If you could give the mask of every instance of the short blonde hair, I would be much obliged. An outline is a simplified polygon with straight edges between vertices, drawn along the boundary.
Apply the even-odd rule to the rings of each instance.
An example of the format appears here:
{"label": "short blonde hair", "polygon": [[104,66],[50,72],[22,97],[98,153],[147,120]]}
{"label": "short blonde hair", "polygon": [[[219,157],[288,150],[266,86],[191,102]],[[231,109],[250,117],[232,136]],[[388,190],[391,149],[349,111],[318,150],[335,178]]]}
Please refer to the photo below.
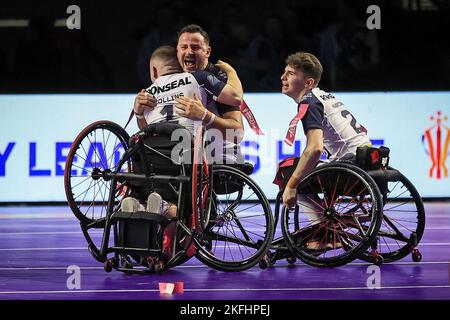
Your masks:
{"label": "short blonde hair", "polygon": [[177,60],[177,52],[175,47],[169,46],[165,45],[167,46],[161,46],[154,50],[151,56],[150,60],[155,59],[160,59],[164,61],[168,61]]}

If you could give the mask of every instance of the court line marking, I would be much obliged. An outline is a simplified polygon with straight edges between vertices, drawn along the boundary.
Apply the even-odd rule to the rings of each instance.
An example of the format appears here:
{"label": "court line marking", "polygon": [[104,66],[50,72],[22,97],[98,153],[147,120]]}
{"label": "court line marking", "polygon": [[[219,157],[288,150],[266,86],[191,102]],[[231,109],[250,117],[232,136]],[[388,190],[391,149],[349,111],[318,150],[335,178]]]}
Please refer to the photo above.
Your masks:
{"label": "court line marking", "polygon": [[87,250],[87,247],[62,247],[60,248],[1,248],[0,251],[44,251],[63,250]]}
{"label": "court line marking", "polygon": [[[35,219],[45,219],[68,220],[78,222],[76,218],[74,217],[73,213],[69,211],[67,212],[40,213],[34,213],[31,209],[30,212],[15,213],[11,211],[7,212],[0,212],[0,219],[10,220],[13,219],[21,220],[28,219],[32,220]],[[438,213],[435,214],[431,213],[426,213],[426,219],[445,218],[450,218],[450,214],[446,214]],[[440,208],[444,207],[446,211],[449,205],[445,205],[440,207]],[[439,210],[437,208],[432,210]]]}
{"label": "court line marking", "polygon": [[[69,266],[55,267],[0,267],[0,271],[16,271],[20,270],[27,271],[32,271],[55,270],[67,270]],[[441,264],[445,265],[450,264],[450,261],[429,261],[427,262],[423,261],[419,263],[413,262],[393,262],[384,264],[387,266],[390,265],[412,265],[416,266],[423,265],[437,265]],[[292,266],[286,263],[281,264],[276,264],[271,267],[286,267],[290,268],[297,267],[308,267],[309,265],[302,263],[297,263]],[[199,265],[182,265],[176,266],[176,269],[191,268],[210,268],[206,265],[201,264]],[[344,265],[347,266],[367,266],[372,265],[372,263],[364,262],[355,262]],[[103,267],[94,267],[90,266],[80,267],[79,265],[80,270],[103,270]],[[252,267],[256,270],[260,270],[256,267]],[[252,268],[248,270],[249,272]]]}
{"label": "court line marking", "polygon": [[[30,235],[47,235],[70,234],[74,234],[83,235],[81,230],[79,231],[62,231],[58,232],[51,231],[45,232],[47,231],[39,232],[5,232],[1,233],[0,231],[0,236],[11,236]],[[90,234],[103,234],[103,231],[90,231]]]}
{"label": "court line marking", "polygon": [[[69,234],[76,234],[81,236],[83,232],[79,231],[43,231],[41,232],[0,232],[0,236],[11,236],[32,235],[50,235]],[[426,229],[426,231],[435,230],[450,230],[450,227],[431,227]],[[103,234],[103,230],[102,232],[101,230],[95,231],[94,230],[89,232],[91,234]],[[263,230],[246,229],[246,230],[251,231],[265,231]]]}
{"label": "court line marking", "polygon": [[[46,251],[61,250],[87,250],[87,247],[61,247],[57,248],[53,247],[39,247],[35,248],[0,248],[0,251],[43,251],[48,250]],[[422,246],[450,246],[450,242],[444,242],[440,243],[419,243],[419,247]],[[234,248],[238,248],[238,246],[230,246],[232,245],[226,247]],[[395,243],[391,243],[393,244],[388,244],[391,245],[395,245]],[[221,247],[225,247],[223,246],[217,246],[218,248]]]}
{"label": "court line marking", "polygon": [[[39,231],[35,232],[0,232],[0,236],[12,236],[33,235],[54,235],[67,234],[71,234],[82,235],[82,231],[44,231],[40,232]],[[450,227],[428,227],[430,228],[426,228],[425,233],[426,231],[435,230],[450,230]],[[93,230],[89,232],[91,233],[89,234],[103,234],[103,231],[99,230]],[[265,231],[262,229],[247,229],[250,231]],[[419,244],[422,245],[422,243]]]}
{"label": "court line marking", "polygon": [[[381,287],[378,289],[371,289],[367,287],[351,287],[307,288],[225,288],[221,289],[217,288],[188,289],[184,289],[185,292],[249,292],[254,291],[254,292],[287,291],[340,291],[363,290],[375,291],[379,292],[380,290],[409,289],[450,289],[450,285],[425,285],[421,286],[395,286]],[[130,293],[135,292],[159,292],[159,289],[126,289],[106,290],[102,290],[63,290],[31,291],[0,291],[0,294],[49,294],[80,293],[122,293],[126,292]]]}

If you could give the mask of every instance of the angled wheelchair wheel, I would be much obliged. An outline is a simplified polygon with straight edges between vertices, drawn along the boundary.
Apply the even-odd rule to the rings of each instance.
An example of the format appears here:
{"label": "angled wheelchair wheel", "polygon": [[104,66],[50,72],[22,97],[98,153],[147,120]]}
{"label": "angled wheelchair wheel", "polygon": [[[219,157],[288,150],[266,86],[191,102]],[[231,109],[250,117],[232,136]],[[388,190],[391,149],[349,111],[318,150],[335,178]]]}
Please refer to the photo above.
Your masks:
{"label": "angled wheelchair wheel", "polygon": [[[72,211],[82,224],[88,225],[97,222],[102,221],[106,217],[109,195],[111,187],[110,182],[105,180],[102,174],[103,172],[114,171],[122,155],[128,147],[129,136],[123,128],[115,123],[110,121],[97,121],[86,127],[75,139],[68,154],[65,168],[64,181],[66,195],[68,203]],[[117,185],[116,190],[114,206],[117,209],[127,189],[125,185]],[[127,171],[131,165],[129,161],[122,166],[121,171]],[[103,227],[100,223],[96,227]]]}
{"label": "angled wheelchair wheel", "polygon": [[195,136],[191,182],[191,193],[192,215],[192,228],[198,233],[202,233],[206,227],[209,220],[212,202],[211,191],[212,193],[212,174],[211,176],[212,166],[208,164],[206,156],[203,149],[202,132],[202,128],[199,127]]}
{"label": "angled wheelchair wheel", "polygon": [[[372,244],[372,250],[376,250],[377,255],[381,255],[385,263],[392,262],[401,259],[412,252],[414,260],[414,252],[423,235],[425,227],[425,212],[422,200],[418,192],[412,183],[402,174],[398,172],[396,181],[388,181],[386,190],[383,192],[384,196],[383,219],[376,239],[376,243]],[[372,263],[374,258],[373,252],[366,251],[361,257],[361,259]]]}
{"label": "angled wheelchair wheel", "polygon": [[206,227],[209,221],[212,202],[211,191],[213,190],[210,188],[212,181],[212,176],[210,175],[211,167],[205,163],[196,165],[198,164],[193,165],[192,176],[192,197],[193,223],[193,227],[197,233],[201,233]]}
{"label": "angled wheelchair wheel", "polygon": [[208,220],[202,233],[196,235],[195,240],[197,251],[196,257],[205,264],[220,271],[241,271],[253,267],[266,254],[273,239],[273,218],[270,206],[264,194],[252,179],[242,172],[232,167],[221,165],[213,165],[212,170],[212,200],[209,208]]}
{"label": "angled wheelchair wheel", "polygon": [[343,265],[352,261],[365,251],[375,238],[380,226],[382,215],[382,197],[375,182],[367,173],[355,166],[348,164],[327,164],[314,169],[308,176],[303,179],[298,188],[299,192],[296,208],[290,209],[285,208],[282,215],[282,231],[287,245],[292,254],[307,264],[320,267],[331,267]]}

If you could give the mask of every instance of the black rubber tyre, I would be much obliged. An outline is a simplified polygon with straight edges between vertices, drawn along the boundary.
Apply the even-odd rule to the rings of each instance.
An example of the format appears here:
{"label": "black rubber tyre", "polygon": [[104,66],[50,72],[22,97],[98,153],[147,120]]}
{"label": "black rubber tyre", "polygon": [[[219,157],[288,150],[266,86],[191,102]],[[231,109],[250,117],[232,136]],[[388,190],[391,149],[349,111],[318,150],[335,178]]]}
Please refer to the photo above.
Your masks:
{"label": "black rubber tyre", "polygon": [[[383,258],[385,263],[392,262],[401,259],[410,254],[412,250],[421,240],[425,229],[425,212],[422,200],[418,192],[414,186],[403,174],[399,173],[400,177],[398,181],[388,182],[388,191],[384,197],[383,218],[377,238],[377,250]],[[360,257],[362,260],[370,262],[371,257],[369,250]]]}
{"label": "black rubber tyre", "polygon": [[282,216],[282,231],[288,248],[295,257],[308,264],[320,267],[334,267],[349,263],[365,252],[378,233],[382,216],[382,197],[374,180],[365,172],[354,165],[343,163],[331,163],[319,166],[315,169],[302,180],[298,188],[306,199],[303,210],[297,204],[294,210],[284,209]]}
{"label": "black rubber tyre", "polygon": [[[114,122],[102,120],[93,123],[86,127],[75,139],[68,154],[65,168],[64,181],[65,190],[68,203],[72,211],[79,221],[86,225],[98,221],[106,216],[110,187],[110,183],[104,180],[101,173],[107,170],[114,171],[115,166],[123,153],[128,147],[129,136],[123,128]],[[119,205],[121,199],[124,195],[124,188],[118,188],[118,192],[115,199],[115,206]],[[122,170],[127,170],[126,166],[122,166]]]}
{"label": "black rubber tyre", "polygon": [[208,266],[221,271],[242,271],[255,266],[268,251],[273,238],[273,217],[269,203],[263,192],[251,178],[236,168],[222,165],[214,165],[212,169],[213,173],[212,194],[213,199],[209,215],[210,219],[203,233],[194,237],[197,249],[197,258]]}

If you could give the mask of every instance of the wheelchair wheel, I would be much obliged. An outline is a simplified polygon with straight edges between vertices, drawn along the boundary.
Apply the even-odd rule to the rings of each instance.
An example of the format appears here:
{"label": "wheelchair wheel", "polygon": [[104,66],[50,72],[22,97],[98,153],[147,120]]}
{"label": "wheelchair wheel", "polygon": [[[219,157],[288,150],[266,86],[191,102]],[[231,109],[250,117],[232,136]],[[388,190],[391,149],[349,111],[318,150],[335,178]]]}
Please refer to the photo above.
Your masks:
{"label": "wheelchair wheel", "polygon": [[212,167],[204,163],[199,165],[193,165],[192,176],[192,193],[193,223],[193,227],[199,234],[205,229],[207,224],[209,220],[209,216],[211,203],[211,191],[210,186],[212,181],[210,173]]}
{"label": "wheelchair wheel", "polygon": [[273,219],[271,209],[267,199],[261,190],[251,178],[237,169],[222,165],[213,165],[212,170],[212,198],[209,215],[209,219],[203,232],[196,235],[195,240],[197,251],[196,257],[205,264],[220,271],[241,271],[253,267],[266,254],[273,239]]}
{"label": "wheelchair wheel", "polygon": [[366,250],[375,238],[380,226],[382,215],[382,197],[375,182],[367,173],[355,166],[348,164],[327,164],[318,167],[302,180],[298,188],[301,199],[293,209],[284,209],[282,217],[282,231],[287,245],[292,254],[307,264],[320,267],[331,267],[343,265],[352,261]]}
{"label": "wheelchair wheel", "polygon": [[198,127],[195,138],[192,169],[191,184],[192,221],[192,228],[198,233],[202,233],[206,226],[209,220],[209,215],[211,207],[211,193],[212,177],[211,173],[212,167],[208,164],[206,156],[203,149],[202,132],[202,128]]}
{"label": "wheelchair wheel", "polygon": [[[110,183],[104,180],[101,173],[108,170],[113,172],[116,166],[124,152],[128,147],[129,136],[125,130],[114,122],[106,121],[97,121],[86,127],[76,138],[72,145],[68,155],[65,168],[64,181],[66,195],[68,203],[71,209],[80,222],[86,225],[100,221],[106,217],[110,187]],[[125,194],[126,190],[126,186],[118,184],[115,199],[114,207],[118,208],[120,201]],[[129,166],[129,162],[122,166],[122,170],[128,170]]]}
{"label": "wheelchair wheel", "polygon": [[[396,181],[391,181],[387,182],[387,187],[384,193],[384,198],[383,219],[377,237],[376,242],[373,246],[383,258],[385,263],[392,262],[400,259],[413,252],[423,235],[425,226],[425,212],[422,200],[418,192],[414,186],[403,174],[399,173],[399,179]],[[360,258],[365,261],[373,262],[373,255],[369,252],[365,252]]]}

